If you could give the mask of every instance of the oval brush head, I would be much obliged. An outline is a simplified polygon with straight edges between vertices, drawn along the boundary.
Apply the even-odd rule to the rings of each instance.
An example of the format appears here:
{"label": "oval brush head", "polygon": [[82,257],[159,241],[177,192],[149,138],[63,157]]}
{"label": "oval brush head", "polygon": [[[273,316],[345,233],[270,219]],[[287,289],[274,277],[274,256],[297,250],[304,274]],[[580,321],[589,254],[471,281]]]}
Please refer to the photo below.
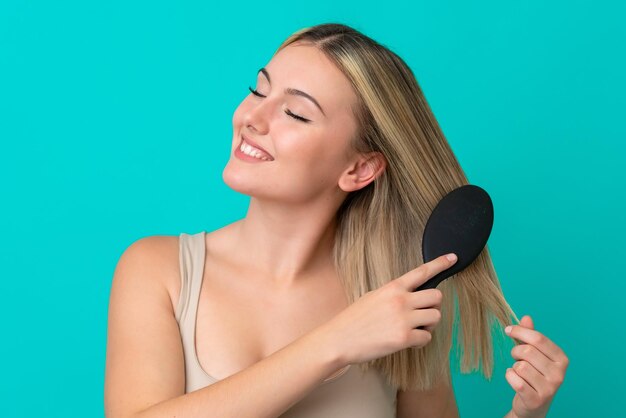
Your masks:
{"label": "oval brush head", "polygon": [[422,242],[422,252],[424,263],[428,262],[442,255],[449,253],[455,253],[458,258],[457,262],[449,268],[439,273],[417,288],[415,291],[434,288],[443,280],[461,271],[471,264],[478,256],[486,244],[492,229],[494,212],[491,198],[484,189],[474,185],[465,185],[455,189],[442,198],[432,212],[425,226]]}

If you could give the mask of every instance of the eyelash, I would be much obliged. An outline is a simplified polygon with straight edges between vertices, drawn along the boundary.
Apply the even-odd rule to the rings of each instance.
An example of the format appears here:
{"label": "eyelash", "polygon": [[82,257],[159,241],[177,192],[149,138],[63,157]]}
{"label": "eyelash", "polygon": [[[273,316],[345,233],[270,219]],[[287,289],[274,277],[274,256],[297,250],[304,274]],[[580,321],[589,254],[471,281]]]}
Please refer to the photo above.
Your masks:
{"label": "eyelash", "polygon": [[[293,113],[287,109],[285,112],[285,113],[294,118],[301,121],[307,123],[311,121],[309,120]],[[255,90],[250,87],[248,87],[251,92],[255,95],[259,97],[267,97],[263,95],[262,95]]]}

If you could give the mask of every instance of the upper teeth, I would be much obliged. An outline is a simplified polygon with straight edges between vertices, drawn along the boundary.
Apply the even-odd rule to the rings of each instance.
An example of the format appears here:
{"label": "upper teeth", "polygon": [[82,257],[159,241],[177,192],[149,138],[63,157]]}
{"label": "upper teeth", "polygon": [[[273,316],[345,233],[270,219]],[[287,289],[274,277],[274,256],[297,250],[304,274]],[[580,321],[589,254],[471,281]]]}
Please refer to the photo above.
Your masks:
{"label": "upper teeth", "polygon": [[270,158],[263,152],[255,148],[248,144],[244,141],[242,141],[240,148],[240,149],[244,154],[257,158],[264,160],[269,160]]}

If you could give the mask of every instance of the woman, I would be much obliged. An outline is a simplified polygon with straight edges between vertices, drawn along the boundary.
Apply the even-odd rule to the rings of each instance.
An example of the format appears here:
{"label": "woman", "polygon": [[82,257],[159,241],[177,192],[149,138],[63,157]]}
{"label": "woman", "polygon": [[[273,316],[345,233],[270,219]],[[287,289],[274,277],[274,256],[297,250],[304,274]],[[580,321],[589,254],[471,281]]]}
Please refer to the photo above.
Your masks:
{"label": "woman", "polygon": [[530,316],[518,321],[502,294],[487,247],[470,267],[431,290],[411,291],[455,262],[443,256],[422,265],[420,239],[428,215],[442,196],[468,182],[437,123],[410,69],[396,54],[345,24],[324,24],[298,31],[283,43],[266,66],[258,72],[257,85],[234,112],[232,154],[222,179],[233,189],[252,198],[245,218],[208,234],[146,237],[130,245],[117,264],[111,292],[104,405],[108,417],[277,417],[458,417],[450,379],[449,355],[457,298],[463,356],[460,370],[467,372],[482,364],[482,371],[489,379],[493,366],[490,326],[494,320],[502,326],[517,321],[508,335],[520,342],[511,351],[517,361],[505,376],[516,392],[509,417],[544,417],[569,363],[563,351],[534,328]]}

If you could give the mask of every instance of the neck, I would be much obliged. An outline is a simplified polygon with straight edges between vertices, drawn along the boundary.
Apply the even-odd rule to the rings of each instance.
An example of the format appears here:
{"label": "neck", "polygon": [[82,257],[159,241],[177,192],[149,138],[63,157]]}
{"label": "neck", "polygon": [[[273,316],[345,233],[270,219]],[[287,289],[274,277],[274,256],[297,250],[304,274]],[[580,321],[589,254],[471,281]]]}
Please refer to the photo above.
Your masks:
{"label": "neck", "polygon": [[251,201],[245,218],[236,223],[234,242],[237,254],[242,254],[240,261],[255,271],[258,275],[281,287],[289,287],[297,284],[306,278],[333,267],[332,256],[336,227],[335,216],[339,203],[322,200],[304,205],[286,205],[282,202],[260,200],[253,197]]}

